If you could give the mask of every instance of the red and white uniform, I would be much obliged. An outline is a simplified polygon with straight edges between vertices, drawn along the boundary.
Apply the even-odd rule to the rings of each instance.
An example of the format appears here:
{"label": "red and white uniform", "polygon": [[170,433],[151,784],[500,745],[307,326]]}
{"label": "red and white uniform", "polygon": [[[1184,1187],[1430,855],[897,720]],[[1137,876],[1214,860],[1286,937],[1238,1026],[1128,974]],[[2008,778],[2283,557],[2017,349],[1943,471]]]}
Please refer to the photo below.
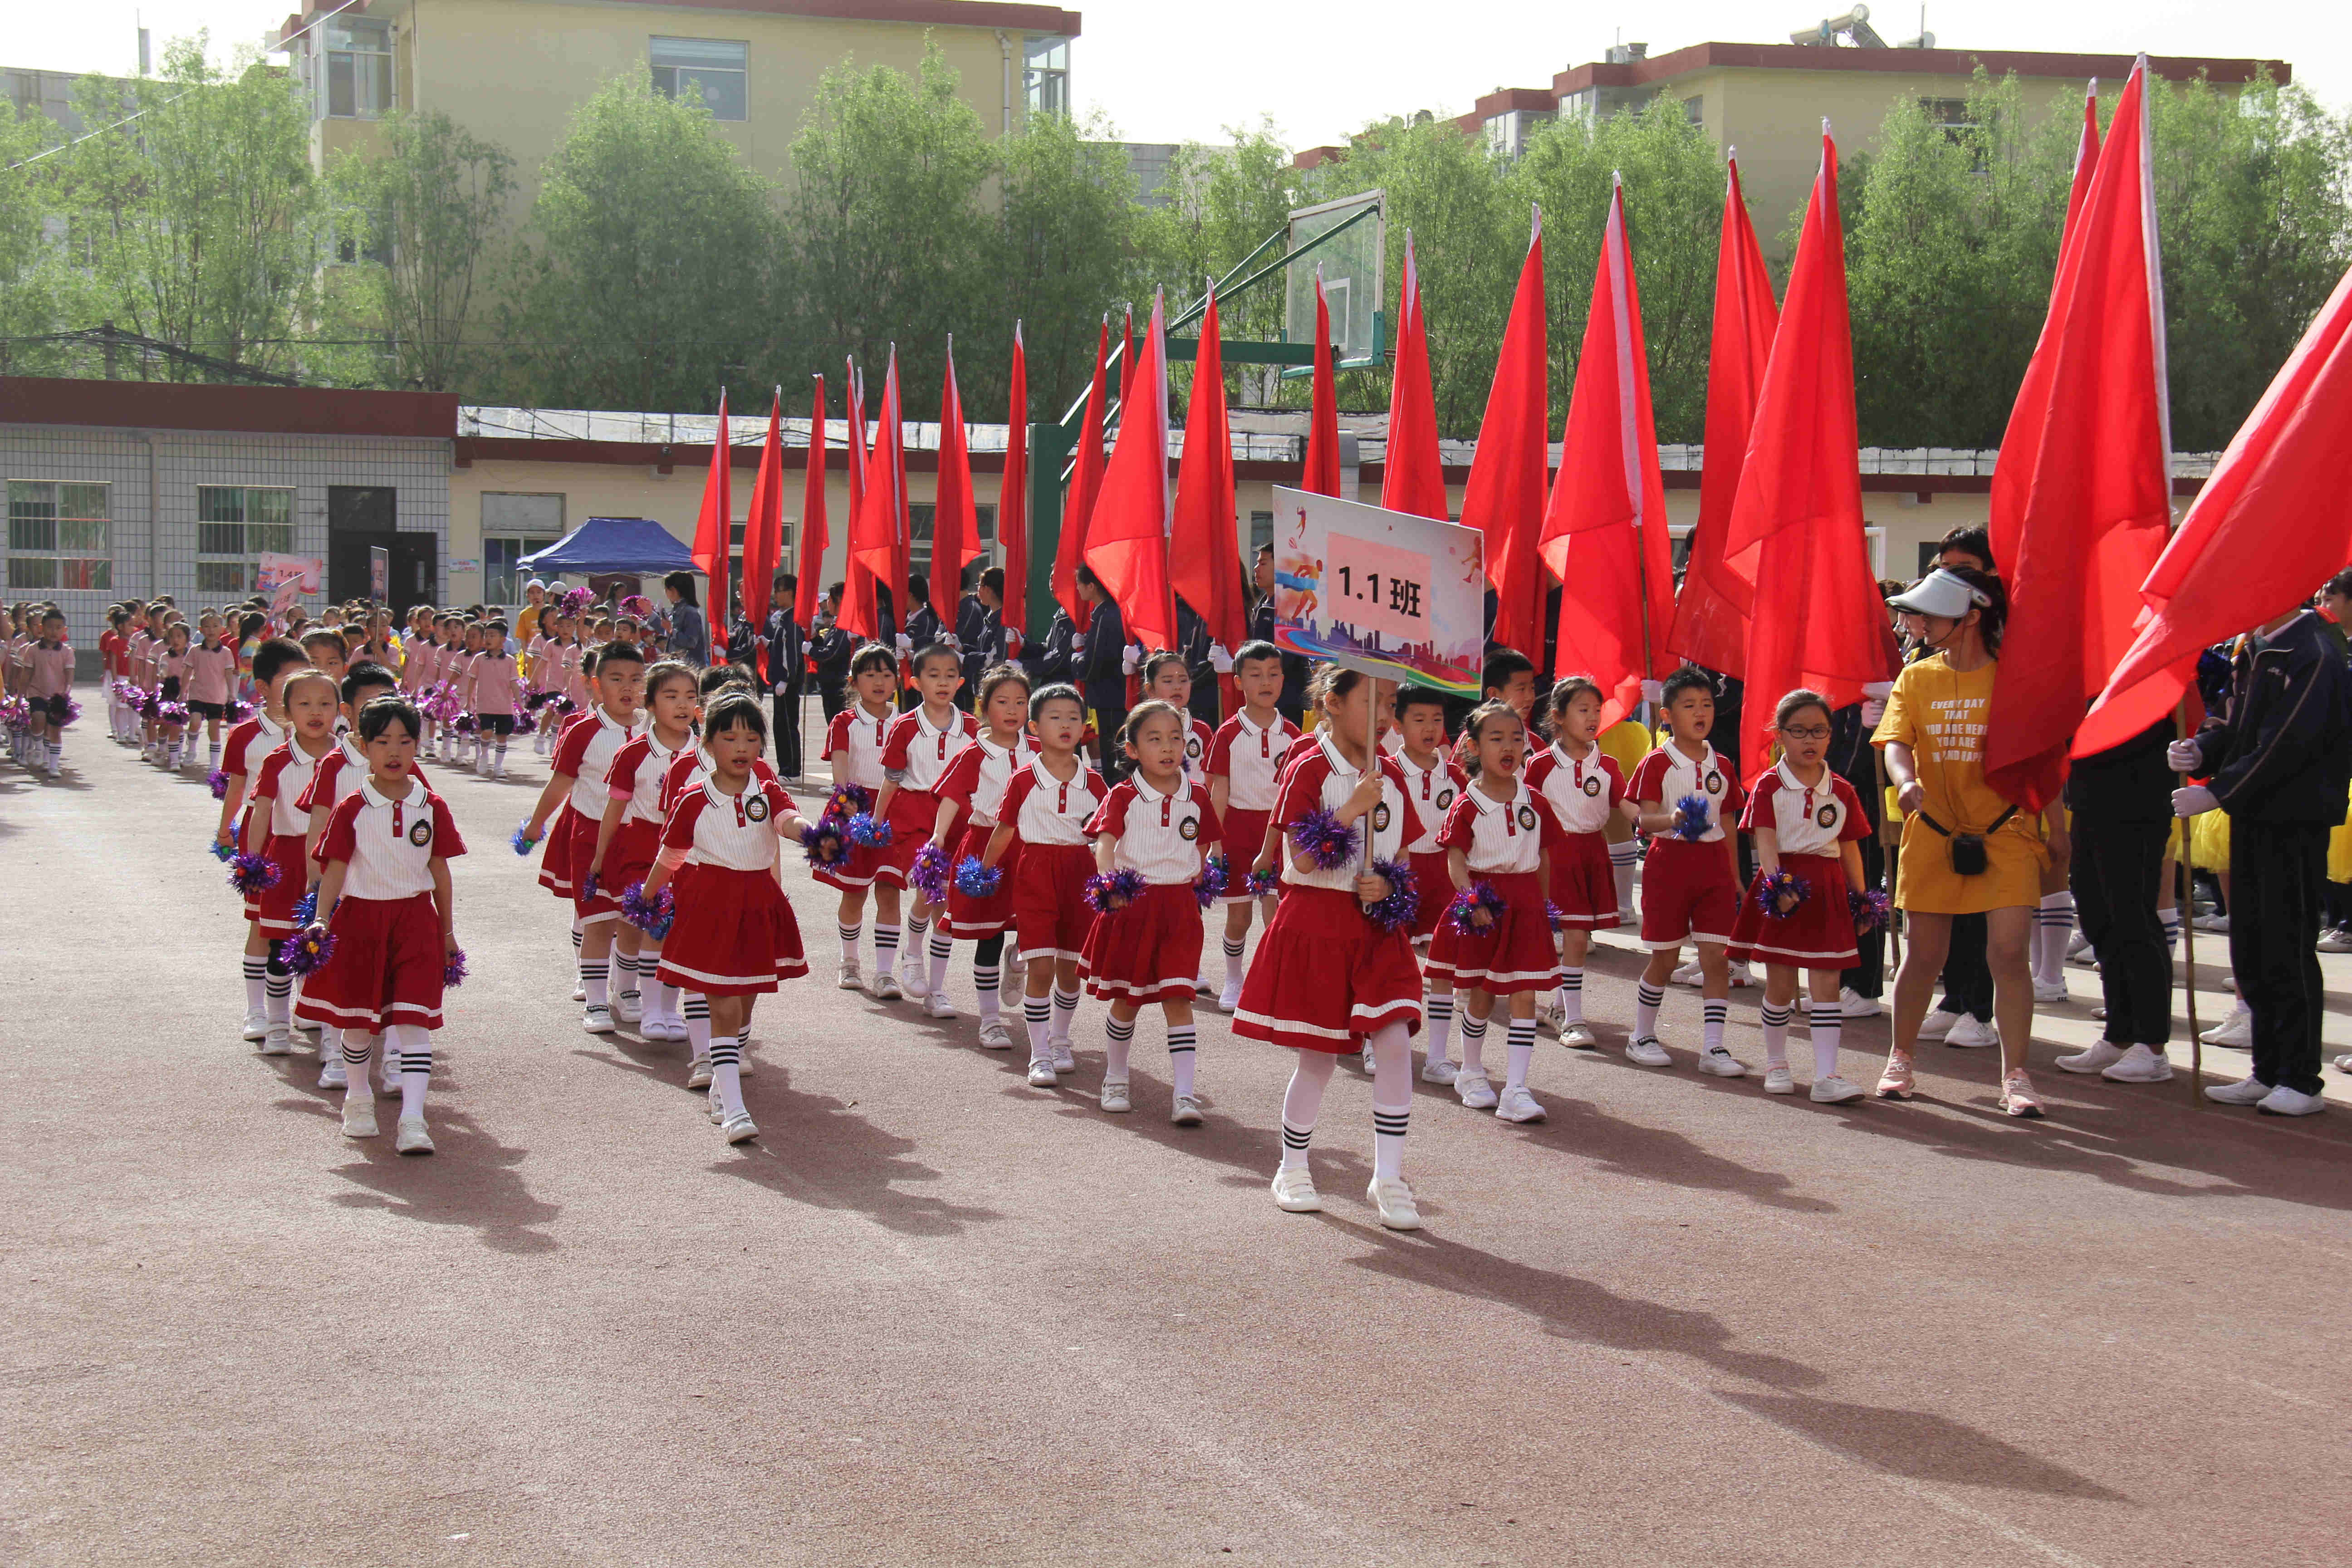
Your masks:
{"label": "red and white uniform", "polygon": [[1796,909],[1780,919],[1766,916],[1758,901],[1763,876],[1760,868],[1739,908],[1731,945],[1738,955],[1801,968],[1843,969],[1859,963],[1856,933],[1847,900],[1848,884],[1843,845],[1865,838],[1871,829],[1861,800],[1846,781],[1824,766],[1822,781],[1808,787],[1783,763],[1760,776],[1750,794],[1739,826],[1749,833],[1764,828],[1775,832],[1780,866],[1806,883],[1807,894]]}
{"label": "red and white uniform", "polygon": [[[656,821],[665,818],[669,808],[687,789],[698,786],[702,775],[711,771],[714,763],[710,754],[697,742],[691,742],[672,754],[663,769],[658,800],[659,811]],[[777,780],[779,776],[764,758],[754,758],[751,763],[752,775],[763,783]]]}
{"label": "red and white uniform", "polygon": [[780,783],[751,779],[740,795],[726,794],[708,776],[672,805],[661,835],[660,862],[677,867],[672,881],[677,915],[663,945],[659,983],[708,995],[740,995],[775,991],[779,981],[807,973],[797,922],[777,877],[778,824],[793,805]]}
{"label": "red and white uniform", "polygon": [[999,820],[1014,824],[1018,865],[1006,869],[1006,881],[1013,887],[1013,917],[1022,961],[1079,959],[1094,913],[1084,898],[1085,883],[1095,868],[1087,826],[1108,793],[1099,773],[1079,762],[1075,776],[1066,782],[1054,774],[1041,756],[1013,774],[1000,806]]}
{"label": "red and white uniform", "polygon": [[[1412,1033],[1421,1027],[1423,983],[1409,929],[1384,930],[1369,919],[1355,891],[1355,864],[1327,870],[1298,868],[1286,837],[1288,827],[1317,809],[1336,811],[1354,793],[1363,775],[1325,737],[1286,772],[1275,817],[1283,829],[1283,895],[1247,973],[1233,1024],[1234,1034],[1297,1048],[1339,1053],[1351,1048],[1351,1040],[1401,1022]],[[1406,862],[1409,846],[1426,831],[1408,775],[1393,758],[1377,763],[1384,781],[1380,803],[1356,827],[1369,832],[1371,859]]]}
{"label": "red and white uniform", "polygon": [[1209,777],[1207,766],[1216,734],[1205,722],[1185,712],[1183,772],[1186,783],[1206,789]]}
{"label": "red and white uniform", "polygon": [[1409,864],[1414,876],[1420,903],[1411,931],[1415,944],[1430,942],[1454,895],[1447,854],[1437,839],[1451,807],[1468,783],[1464,770],[1448,751],[1439,750],[1426,768],[1401,751],[1392,755],[1422,830],[1406,847]]}
{"label": "red and white uniform", "polygon": [[[1001,818],[999,814],[1014,774],[1037,755],[1034,744],[1021,737],[1007,750],[982,734],[960,753],[939,783],[938,797],[956,803],[962,812],[960,828],[949,839],[950,866],[959,868],[967,858],[981,858]],[[998,865],[1002,875],[997,893],[982,900],[964,893],[950,881],[947,908],[940,927],[943,933],[960,940],[978,940],[1001,933],[1013,923],[1013,890],[1021,846],[1016,838]]]}
{"label": "red and white uniform", "polygon": [[1191,999],[1200,971],[1203,923],[1194,888],[1209,847],[1223,838],[1206,788],[1179,780],[1173,792],[1163,795],[1138,773],[1113,787],[1087,826],[1088,837],[1113,837],[1112,868],[1139,871],[1147,884],[1144,892],[1126,908],[1096,915],[1080,951],[1090,994],[1144,1002]]}
{"label": "red and white uniform", "polygon": [[243,776],[250,780],[268,753],[284,742],[289,732],[287,727],[270,719],[266,712],[257,709],[253,715],[232,727],[224,746],[222,771],[231,777]]}
{"label": "red and white uniform", "polygon": [[1685,940],[1728,945],[1737,918],[1739,895],[1733,856],[1723,827],[1727,817],[1735,820],[1746,798],[1733,766],[1708,744],[1697,760],[1688,757],[1672,742],[1645,755],[1628,785],[1628,795],[1637,803],[1672,810],[1684,799],[1698,795],[1708,802],[1706,830],[1694,842],[1671,830],[1653,836],[1643,868],[1641,934],[1645,948],[1655,951],[1676,947]]}
{"label": "red and white uniform", "polygon": [[[354,735],[348,733],[339,735],[337,748],[318,761],[310,784],[298,804],[306,817],[322,804],[331,807],[354,794],[371,777],[371,767]],[[423,765],[412,760],[407,772],[419,784],[428,784]]]}
{"label": "red and white uniform", "polygon": [[[894,707],[877,711],[861,701],[853,703],[835,715],[828,726],[822,759],[831,763],[835,784],[854,784],[877,797],[885,780],[884,756],[892,726],[902,717]],[[845,890],[864,888],[873,883],[887,850],[850,843],[839,863],[813,871],[817,880]],[[928,838],[930,825],[926,824],[922,831]],[[903,870],[896,881],[904,886]]]}
{"label": "red and white uniform", "polygon": [[1614,928],[1618,923],[1616,893],[1604,828],[1625,797],[1625,783],[1615,761],[1594,745],[1583,758],[1573,757],[1558,742],[1536,754],[1524,771],[1526,784],[1548,805],[1559,832],[1553,842],[1549,880],[1550,901],[1563,915],[1563,929],[1591,931]]}
{"label": "red and white uniform", "polygon": [[305,979],[294,1009],[297,1017],[319,1025],[376,1034],[395,1024],[436,1030],[441,1026],[446,950],[433,893],[432,862],[464,855],[465,846],[445,801],[417,782],[402,800],[390,799],[370,779],[334,807],[314,857],[320,872],[338,860],[346,864],[341,897],[325,920],[336,943],[327,962]]}
{"label": "red and white uniform", "polygon": [[670,802],[667,780],[671,765],[681,756],[691,757],[696,748],[690,743],[675,751],[664,745],[649,729],[628,741],[616,754],[607,776],[608,800],[626,802],[621,821],[605,849],[599,880],[617,892],[643,880],[652,869]]}
{"label": "red and white uniform", "polygon": [[1497,995],[1553,989],[1559,982],[1560,968],[1539,874],[1543,852],[1558,836],[1558,827],[1522,778],[1507,802],[1494,799],[1475,783],[1459,795],[1437,839],[1444,848],[1464,850],[1474,882],[1486,881],[1499,894],[1506,908],[1486,926],[1470,933],[1457,931],[1450,920],[1441,921],[1433,940],[1428,963],[1430,975],[1448,978],[1459,988],[1483,990]]}
{"label": "red and white uniform", "polygon": [[1260,726],[1245,710],[1224,721],[1213,738],[1205,773],[1227,779],[1227,806],[1223,816],[1230,889],[1219,901],[1228,904],[1249,901],[1245,880],[1263,847],[1266,826],[1277,799],[1280,763],[1301,732],[1289,720],[1277,714],[1269,725]]}
{"label": "red and white uniform", "polygon": [[243,847],[246,852],[264,854],[279,868],[277,883],[246,898],[247,917],[273,936],[292,932],[294,907],[308,889],[310,868],[305,859],[310,816],[302,803],[311,789],[319,762],[340,748],[332,744],[319,757],[306,751],[299,739],[290,738],[263,760],[251,792]]}
{"label": "red and white uniform", "polygon": [[936,726],[921,706],[898,716],[888,729],[881,759],[886,780],[897,785],[888,810],[892,841],[880,849],[875,869],[876,879],[905,887],[917,854],[934,830],[939,801],[938,787],[953,761],[978,739],[978,723],[973,715],[950,709],[948,722]]}
{"label": "red and white uniform", "polygon": [[[590,924],[618,919],[618,885],[601,876],[596,887],[583,897],[581,890],[595,853],[596,838],[609,795],[609,772],[621,749],[640,731],[638,724],[617,721],[601,706],[565,728],[558,743],[551,772],[572,778],[570,793],[556,825],[566,837],[560,897],[572,898],[583,921]],[[542,885],[552,867],[554,830],[551,831],[550,855],[543,859]]]}

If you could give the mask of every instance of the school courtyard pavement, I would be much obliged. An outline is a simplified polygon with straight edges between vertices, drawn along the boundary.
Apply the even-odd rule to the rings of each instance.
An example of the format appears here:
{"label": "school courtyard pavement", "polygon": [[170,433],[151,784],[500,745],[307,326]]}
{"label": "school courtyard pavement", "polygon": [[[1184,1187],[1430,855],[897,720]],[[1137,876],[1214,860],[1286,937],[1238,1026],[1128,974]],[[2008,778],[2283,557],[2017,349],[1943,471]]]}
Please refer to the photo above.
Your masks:
{"label": "school courtyard pavement", "polygon": [[[834,988],[831,900],[786,872],[817,973],[761,1005],[749,1100],[763,1138],[730,1150],[684,1087],[683,1047],[579,1030],[562,915],[506,843],[546,772],[525,750],[510,783],[440,773],[473,852],[456,866],[460,937],[473,965],[436,1044],[432,1159],[344,1140],[310,1052],[269,1059],[239,1040],[238,909],[205,843],[214,802],[108,742],[93,700],[55,784],[0,763],[0,1563],[1509,1563],[2336,1565],[2352,1531],[2352,1393],[2342,1352],[2352,1287],[2352,1079],[2332,1113],[2289,1123],[2199,1104],[2187,1087],[2071,1080],[2048,1060],[2091,1037],[2095,976],[2071,970],[2075,1005],[2044,1012],[2033,1055],[2050,1120],[2012,1125],[1995,1111],[1989,1054],[1924,1047],[1921,1102],[1820,1107],[1691,1070],[1697,994],[1668,1001],[1672,1071],[1624,1064],[1633,955],[1612,942],[1591,992],[1601,1053],[1542,1045],[1533,1081],[1549,1121],[1512,1128],[1420,1086],[1406,1160],[1427,1228],[1387,1234],[1368,1206],[1370,1089],[1343,1066],[1316,1137],[1322,1216],[1281,1214],[1267,1194],[1288,1058],[1202,1014],[1206,1126],[1172,1129],[1156,1021],[1139,1030],[1134,1114],[1098,1113],[1100,1006],[1081,1011],[1076,1086],[1033,1091],[1012,1057],[977,1049],[961,952],[950,1023]],[[1883,1019],[1849,1028],[1857,1079],[1885,1047]],[[1731,1046],[1758,1062],[1754,992],[1735,1001]],[[2225,1011],[2221,942],[2208,940],[2202,1012]],[[2352,961],[2327,959],[2340,1002]]]}

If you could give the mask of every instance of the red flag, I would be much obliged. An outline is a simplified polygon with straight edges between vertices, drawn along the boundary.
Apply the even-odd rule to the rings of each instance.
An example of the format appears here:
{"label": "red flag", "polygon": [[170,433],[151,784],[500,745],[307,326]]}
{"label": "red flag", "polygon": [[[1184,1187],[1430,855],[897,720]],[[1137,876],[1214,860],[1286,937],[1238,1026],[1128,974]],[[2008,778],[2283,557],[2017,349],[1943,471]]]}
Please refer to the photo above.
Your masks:
{"label": "red flag", "polygon": [[825,552],[829,544],[826,479],[826,405],[824,377],[816,374],[800,527],[798,580],[793,616],[804,632],[813,626],[822,595],[821,577]]}
{"label": "red flag", "polygon": [[1234,485],[1217,305],[1213,294],[1202,322],[1178,478],[1169,557],[1171,585],[1204,620],[1210,638],[1230,653],[1247,640],[1247,609],[1243,597]]}
{"label": "red flag", "polygon": [[1850,318],[1838,204],[1836,150],[1824,124],[1822,162],[1807,210],[1728,523],[1725,550],[1733,560],[1753,549],[1756,612],[1748,618],[1744,659],[1746,735],[1738,738],[1741,774],[1753,778],[1767,763],[1773,710],[1782,694],[1803,685],[1823,692],[1834,708],[1860,700],[1863,685],[1893,678],[1895,656],[1891,629],[1869,565],[1861,504]]}
{"label": "red flag", "polygon": [[849,508],[847,529],[851,544],[845,564],[844,602],[840,621],[855,636],[870,639],[879,635],[878,607],[874,591],[875,575],[855,552],[856,530],[863,513],[868,459],[863,386],[853,358],[845,363],[848,432],[847,445]]}
{"label": "red flag", "polygon": [[2074,755],[2086,756],[2128,740],[2170,711],[2189,689],[2198,654],[2206,647],[2292,610],[2352,555],[2352,273],[2347,273],[2227,448],[2142,587],[2147,617],[2074,738]]}
{"label": "red flag", "polygon": [[1449,518],[1448,500],[1440,452],[1425,331],[1412,234],[1408,230],[1400,296],[1398,336],[1392,372],[1391,404],[1385,447],[1381,506],[1388,510],[1444,521]]}
{"label": "red flag", "polygon": [[1560,602],[1555,675],[1591,674],[1605,692],[1602,725],[1612,725],[1639,706],[1643,677],[1656,673],[1653,645],[1665,629],[1671,611],[1671,562],[1635,274],[1624,226],[1622,184],[1614,184],[1564,435],[1562,460],[1539,540],[1539,553],[1553,575],[1570,587]]}
{"label": "red flag", "polygon": [[1743,673],[1747,626],[1754,593],[1752,553],[1733,563],[1724,550],[1727,526],[1779,317],[1769,274],[1746,206],[1735,155],[1728,161],[1715,297],[1699,512],[1666,646],[1672,655],[1734,676]]}
{"label": "red flag", "polygon": [[1137,353],[1132,317],[1132,309],[1130,305],[1125,308],[1121,358],[1121,381],[1118,397],[1122,405],[1131,394],[1137,361]]}
{"label": "red flag", "polygon": [[731,544],[730,447],[725,388],[721,387],[716,431],[691,552],[692,559],[709,581],[709,609],[722,628],[728,604]]}
{"label": "red flag", "polygon": [[764,626],[782,548],[782,448],[781,428],[781,394],[779,388],[773,402],[768,433],[749,507],[742,556],[743,566],[742,598],[744,616],[756,627]]}
{"label": "red flag", "polygon": [[1075,568],[1084,558],[1089,521],[1102,480],[1108,321],[1106,314],[1099,331],[1097,358],[1068,484],[1051,584],[1055,596],[1082,632],[1091,620],[1091,605],[1076,593]]}
{"label": "red flag", "polygon": [[1542,251],[1538,212],[1519,279],[1465,491],[1461,522],[1484,534],[1486,571],[1498,595],[1492,640],[1518,650],[1540,652],[1543,641],[1543,587],[1538,541],[1547,500],[1548,468],[1547,369]]}
{"label": "red flag", "polygon": [[[850,524],[848,550],[852,560],[864,568],[867,579],[864,605],[854,606],[866,616],[866,623],[850,625],[854,633],[869,637],[879,636],[878,607],[871,592],[874,581],[887,582],[896,560],[901,497],[897,493],[901,470],[895,452],[900,434],[898,370],[894,348],[891,352],[877,415],[877,435],[867,455],[867,473],[860,505]],[[895,607],[903,618],[904,581],[893,585]]]}
{"label": "red flag", "polygon": [[1178,640],[1171,595],[1168,555],[1170,515],[1167,478],[1168,414],[1163,305],[1157,297],[1087,536],[1086,561],[1120,610],[1127,637],[1149,650],[1175,647]]}
{"label": "red flag", "polygon": [[1027,395],[1025,356],[1021,323],[1016,321],[1013,348],[1007,448],[1000,490],[996,533],[1003,550],[1005,582],[1001,615],[1003,626],[1016,637],[1026,632],[1026,591],[1029,567],[1027,510],[1028,462]]}
{"label": "red flag", "polygon": [[940,457],[935,497],[934,527],[929,580],[930,603],[946,627],[954,628],[961,595],[963,567],[982,553],[968,447],[959,390],[955,382],[951,333],[947,343],[947,360],[940,413]]}
{"label": "red flag", "polygon": [[2170,523],[2169,438],[2163,310],[2144,58],[2126,83],[2079,214],[2063,244],[2047,322],[2011,416],[1992,490],[1992,537],[2011,606],[1986,724],[1985,779],[2004,796],[2036,810],[2057,795],[2066,755],[2087,706],[2132,645],[2142,605],[2139,590],[2166,548]]}
{"label": "red flag", "polygon": [[1315,278],[1316,318],[1310,419],[1300,488],[1306,491],[1329,496],[1339,495],[1341,470],[1328,311],[1318,264]]}

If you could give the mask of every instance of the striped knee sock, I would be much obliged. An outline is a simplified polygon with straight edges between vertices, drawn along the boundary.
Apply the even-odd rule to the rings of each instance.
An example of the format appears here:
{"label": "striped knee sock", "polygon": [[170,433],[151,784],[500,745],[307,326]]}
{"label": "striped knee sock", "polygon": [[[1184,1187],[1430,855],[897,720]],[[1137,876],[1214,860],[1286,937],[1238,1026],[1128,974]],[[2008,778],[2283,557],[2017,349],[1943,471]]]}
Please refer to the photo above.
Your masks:
{"label": "striped knee sock", "polygon": [[1227,991],[1236,991],[1244,980],[1245,939],[1227,936],[1223,939],[1222,947],[1225,966],[1224,986]]}
{"label": "striped knee sock", "polygon": [[1048,998],[1042,996],[1025,996],[1024,1000],[1024,1016],[1029,1038],[1032,1062],[1050,1061],[1052,1054],[1052,1005]]}
{"label": "striped knee sock", "polygon": [[1079,992],[1064,992],[1056,985],[1053,990],[1051,998],[1054,1015],[1052,1028],[1053,1038],[1066,1047],[1070,1039],[1072,1025],[1081,998]]}
{"label": "striped knee sock", "polygon": [[1308,1164],[1308,1156],[1312,1132],[1312,1127],[1303,1129],[1296,1127],[1285,1117],[1281,1125],[1282,1145],[1281,1166],[1286,1169],[1303,1167]]}
{"label": "striped knee sock", "polygon": [[1842,1037],[1843,1010],[1835,1005],[1815,1005],[1809,1010],[1809,1026],[1813,1052],[1815,1082],[1836,1075]]}
{"label": "striped knee sock", "polygon": [[1426,995],[1424,1002],[1427,1059],[1431,1062],[1449,1060],[1455,1011],[1454,996],[1450,994]]}
{"label": "striped knee sock", "polygon": [[580,971],[585,993],[585,1005],[591,1008],[607,1007],[609,1004],[609,984],[610,964],[603,961],[588,961],[583,960]]}
{"label": "striped knee sock", "polygon": [[714,1089],[719,1096],[722,1115],[730,1119],[744,1111],[740,1085],[741,1047],[738,1035],[729,1035],[711,1038],[709,1053]]}
{"label": "striped knee sock", "polygon": [[840,961],[844,970],[854,970],[859,963],[859,948],[863,934],[863,923],[852,924],[837,921],[837,933],[840,943]]}
{"label": "striped knee sock", "polygon": [[1585,1018],[1583,1008],[1583,991],[1584,971],[1580,968],[1563,969],[1563,978],[1558,994],[1564,1022],[1582,1022]]}
{"label": "striped knee sock", "polygon": [[1507,1037],[1507,1089],[1524,1088],[1534,1052],[1537,1024],[1533,1018],[1522,1019],[1514,1017],[1508,1020]]}
{"label": "striped knee sock", "polygon": [[1788,1065],[1787,1051],[1787,1036],[1794,1010],[1793,1005],[1778,1006],[1767,1001],[1760,1009],[1760,1025],[1768,1068],[1784,1068]]}
{"label": "striped knee sock", "polygon": [[983,1020],[999,1017],[1001,1014],[999,989],[1002,965],[984,965],[976,962],[971,972],[981,1016]]}
{"label": "striped knee sock", "polygon": [[1460,1029],[1462,1039],[1462,1068],[1465,1072],[1483,1072],[1483,1047],[1487,1029],[1487,1020],[1471,1016],[1465,1011],[1460,1016]]}
{"label": "striped knee sock", "polygon": [[1196,1031],[1193,1026],[1170,1026],[1168,1032],[1168,1047],[1173,1089],[1176,1096],[1190,1096],[1193,1093],[1196,1057]]}
{"label": "striped knee sock", "polygon": [[1131,1020],[1123,1023],[1114,1016],[1107,1020],[1107,1049],[1104,1082],[1128,1082],[1129,1051],[1136,1026]]}
{"label": "striped knee sock", "polygon": [[620,998],[634,1001],[639,999],[637,955],[616,952],[613,962],[619,979],[617,994]]}
{"label": "striped knee sock", "polygon": [[712,1044],[709,1006],[707,994],[688,993],[684,995],[682,1014],[688,1032],[691,1058],[697,1061],[710,1058]]}
{"label": "striped knee sock", "polygon": [[900,937],[900,929],[898,925],[878,923],[875,926],[875,973],[877,978],[890,974],[894,966]]}
{"label": "striped knee sock", "polygon": [[1727,1021],[1728,999],[1706,999],[1703,1005],[1703,1049],[1710,1052],[1722,1049],[1725,1028]]}
{"label": "striped knee sock", "polygon": [[1664,993],[1663,987],[1642,982],[1637,984],[1637,992],[1633,1035],[1635,1040],[1656,1039],[1658,1013],[1663,1004]]}
{"label": "striped knee sock", "polygon": [[[1376,1179],[1397,1179],[1401,1174],[1402,1159],[1410,1115],[1410,1101],[1394,1109],[1374,1104],[1374,1167]],[[1286,1147],[1289,1130],[1286,1124],[1285,1134]]]}
{"label": "striped knee sock", "polygon": [[929,992],[936,995],[943,991],[945,979],[952,954],[953,938],[936,931],[930,936],[928,947],[928,955],[929,960]]}
{"label": "striped knee sock", "polygon": [[248,1014],[260,1014],[265,1011],[268,960],[264,955],[245,955],[241,961]]}

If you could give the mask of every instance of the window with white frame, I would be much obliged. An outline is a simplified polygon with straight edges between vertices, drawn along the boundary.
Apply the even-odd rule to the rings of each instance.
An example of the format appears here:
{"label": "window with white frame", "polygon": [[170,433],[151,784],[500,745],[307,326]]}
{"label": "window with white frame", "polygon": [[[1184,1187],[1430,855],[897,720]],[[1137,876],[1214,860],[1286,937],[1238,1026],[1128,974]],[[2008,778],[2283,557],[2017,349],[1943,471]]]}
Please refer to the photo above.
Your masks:
{"label": "window with white frame", "polygon": [[1070,117],[1071,111],[1069,75],[1069,39],[1065,36],[1031,37],[1024,41],[1024,88],[1028,112]]}
{"label": "window with white frame", "polygon": [[484,603],[516,606],[524,601],[521,585],[529,577],[520,564],[521,558],[557,542],[564,534],[565,496],[560,493],[485,492],[481,499]]}
{"label": "window with white frame", "polygon": [[650,41],[650,66],[654,89],[667,97],[683,98],[698,94],[715,120],[740,121],[748,118],[748,45],[742,41],[655,37]]}
{"label": "window with white frame", "polygon": [[331,18],[320,30],[321,42],[313,54],[318,73],[314,101],[320,118],[377,119],[394,107],[393,66],[387,22],[347,16]]}
{"label": "window with white frame", "polygon": [[[937,507],[930,503],[911,503],[908,508],[911,541],[910,570],[926,575],[929,574]],[[977,504],[975,509],[982,554],[975,559],[982,569],[996,564],[993,551],[997,509],[993,504]]]}
{"label": "window with white frame", "polygon": [[107,483],[90,483],[12,480],[8,482],[7,583],[13,590],[111,589],[110,488]]}
{"label": "window with white frame", "polygon": [[195,590],[200,594],[243,595],[255,591],[258,584],[258,558],[263,552],[291,553],[294,548],[293,492],[292,489],[202,485],[197,489],[197,557],[195,564]]}

